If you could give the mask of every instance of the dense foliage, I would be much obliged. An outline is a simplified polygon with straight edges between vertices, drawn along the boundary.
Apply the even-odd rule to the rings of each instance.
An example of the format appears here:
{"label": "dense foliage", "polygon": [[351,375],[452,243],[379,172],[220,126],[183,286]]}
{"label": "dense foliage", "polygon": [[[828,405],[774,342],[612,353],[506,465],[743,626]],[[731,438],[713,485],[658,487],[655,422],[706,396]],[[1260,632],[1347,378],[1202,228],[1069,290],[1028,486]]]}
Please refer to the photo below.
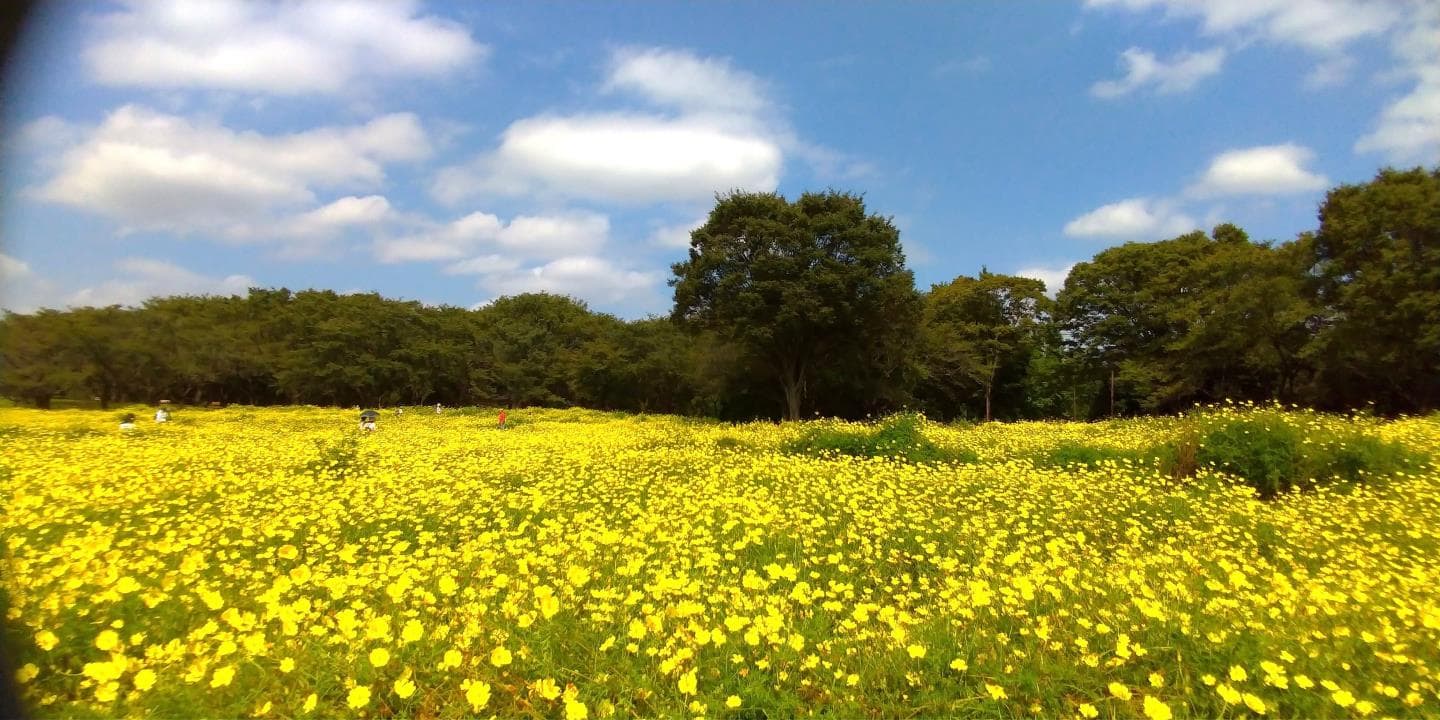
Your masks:
{"label": "dense foliage", "polygon": [[[376,433],[359,433],[352,411],[319,408],[178,410],[171,422],[118,431],[115,412],[0,409],[0,546],[6,549],[0,594],[9,598],[7,636],[23,696],[39,717],[567,717],[1083,717],[1173,719],[1232,717],[1435,717],[1440,708],[1440,475],[1430,462],[1394,466],[1362,449],[1353,477],[1263,501],[1252,486],[1284,478],[1292,465],[1357,447],[1397,448],[1420,459],[1440,452],[1440,422],[1431,418],[1394,421],[1225,406],[1189,416],[1078,423],[934,424],[911,414],[872,425],[834,421],[746,425],[579,410],[518,409],[502,431],[491,412],[383,414]],[[1224,444],[1180,477],[1151,462],[1152,450],[1203,436]]]}
{"label": "dense foliage", "polygon": [[563,297],[540,294],[504,298],[478,310],[428,306],[365,294],[255,289],[246,297],[175,297],[154,299],[137,308],[84,308],[6,316],[0,323],[0,394],[41,407],[61,398],[123,402],[363,405],[488,403],[675,413],[733,419],[817,415],[857,418],[911,407],[936,418],[1085,418],[1173,411],[1221,400],[1274,400],[1336,411],[1367,406],[1387,415],[1440,409],[1440,169],[1382,170],[1372,182],[1333,189],[1320,208],[1317,231],[1283,242],[1256,242],[1230,224],[1158,242],[1120,244],[1076,265],[1052,301],[1040,281],[980,271],[917,293],[893,223],[868,211],[861,197],[835,192],[805,194],[793,202],[774,194],[737,193],[722,197],[693,240],[687,261],[675,264],[673,317],[623,321]]}

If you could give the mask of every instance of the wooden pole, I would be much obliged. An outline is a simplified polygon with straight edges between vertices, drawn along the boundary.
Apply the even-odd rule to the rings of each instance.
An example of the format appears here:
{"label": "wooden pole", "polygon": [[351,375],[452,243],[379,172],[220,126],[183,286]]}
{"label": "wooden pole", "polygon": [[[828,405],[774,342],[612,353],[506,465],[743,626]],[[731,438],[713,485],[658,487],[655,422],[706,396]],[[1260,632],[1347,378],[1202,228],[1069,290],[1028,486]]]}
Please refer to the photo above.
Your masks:
{"label": "wooden pole", "polygon": [[1110,374],[1110,417],[1113,418],[1115,413],[1115,372],[1113,367]]}

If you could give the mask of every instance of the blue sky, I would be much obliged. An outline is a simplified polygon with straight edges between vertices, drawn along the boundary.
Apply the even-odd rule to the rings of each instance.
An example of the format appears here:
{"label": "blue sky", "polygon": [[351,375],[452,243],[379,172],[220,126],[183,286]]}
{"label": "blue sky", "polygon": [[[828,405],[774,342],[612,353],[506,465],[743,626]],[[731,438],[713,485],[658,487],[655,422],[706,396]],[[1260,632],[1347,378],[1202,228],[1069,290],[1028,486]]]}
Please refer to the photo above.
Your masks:
{"label": "blue sky", "polygon": [[6,77],[0,183],[0,305],[13,309],[141,302],[150,295],[243,292],[249,285],[362,291],[467,307],[534,289],[568,294],[625,318],[669,311],[669,264],[683,258],[689,234],[722,191],[840,189],[864,193],[871,210],[895,218],[920,287],[987,268],[1061,282],[1066,267],[1120,241],[1158,239],[1230,220],[1260,239],[1287,239],[1316,225],[1316,206],[1333,184],[1368,180],[1381,165],[1440,164],[1440,6],[1419,2],[1260,0],[1095,0],[1077,3],[586,3],[219,2],[59,4],[40,18]]}

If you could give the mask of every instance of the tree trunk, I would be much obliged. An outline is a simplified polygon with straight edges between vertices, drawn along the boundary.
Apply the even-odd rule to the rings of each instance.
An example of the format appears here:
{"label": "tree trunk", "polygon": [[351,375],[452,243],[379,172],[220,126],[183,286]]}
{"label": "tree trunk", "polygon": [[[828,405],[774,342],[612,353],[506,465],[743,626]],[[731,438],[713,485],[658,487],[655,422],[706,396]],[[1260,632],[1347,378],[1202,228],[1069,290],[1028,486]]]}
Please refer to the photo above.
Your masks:
{"label": "tree trunk", "polygon": [[801,407],[804,392],[805,376],[805,369],[804,362],[793,358],[782,358],[780,362],[779,373],[786,403],[786,419],[796,421],[800,419]]}
{"label": "tree trunk", "polygon": [[800,384],[793,378],[787,377],[782,380],[786,403],[787,419],[793,421],[799,420],[800,414]]}
{"label": "tree trunk", "polygon": [[992,411],[991,404],[993,383],[988,383],[985,388],[985,422],[989,423],[992,419]]}

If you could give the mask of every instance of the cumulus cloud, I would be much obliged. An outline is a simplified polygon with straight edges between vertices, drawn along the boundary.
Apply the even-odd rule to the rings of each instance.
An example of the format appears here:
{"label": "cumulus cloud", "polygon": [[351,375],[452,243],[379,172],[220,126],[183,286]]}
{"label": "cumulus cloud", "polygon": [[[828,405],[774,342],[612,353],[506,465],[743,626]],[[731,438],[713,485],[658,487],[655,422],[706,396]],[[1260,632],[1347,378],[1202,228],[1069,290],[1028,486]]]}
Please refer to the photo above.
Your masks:
{"label": "cumulus cloud", "polygon": [[1306,89],[1317,90],[1342,84],[1348,80],[1355,63],[1354,59],[1347,55],[1335,55],[1325,59],[1318,64],[1305,76],[1303,83]]}
{"label": "cumulus cloud", "polygon": [[626,91],[638,94],[656,105],[669,106],[688,112],[712,112],[757,115],[767,110],[769,106],[760,80],[750,73],[734,68],[728,60],[719,58],[702,58],[686,51],[666,48],[632,48],[619,49],[612,55],[609,74],[602,89],[606,91]]}
{"label": "cumulus cloud", "polygon": [[1112,240],[1155,240],[1176,236],[1198,228],[1193,218],[1180,212],[1168,201],[1141,197],[1128,199],[1103,206],[1075,218],[1065,225],[1063,231],[1067,236],[1086,238],[1100,238]]}
{"label": "cumulus cloud", "polygon": [[[378,240],[375,246],[376,259],[386,263],[455,260],[483,249],[490,253],[501,253],[504,257],[520,259],[545,259],[595,252],[608,241],[609,217],[593,213],[575,213],[552,215],[520,215],[503,224],[497,216],[482,212],[474,212],[455,221],[404,237]],[[476,268],[488,268],[487,260],[476,264],[457,263],[450,266],[450,274],[464,274]]]}
{"label": "cumulus cloud", "polygon": [[1304,86],[1313,89],[1345,81],[1353,61],[1344,54],[1351,44],[1364,38],[1385,38],[1396,60],[1396,74],[1414,83],[1406,92],[1390,100],[1381,110],[1373,130],[1356,141],[1355,152],[1383,154],[1390,162],[1430,164],[1440,161],[1440,6],[1433,2],[1391,2],[1353,0],[1086,0],[1087,7],[1096,8],[1162,12],[1165,18],[1198,19],[1202,33],[1211,37],[1222,37],[1241,44],[1253,40],[1303,48],[1319,55],[1319,63],[1303,79]]}
{"label": "cumulus cloud", "polygon": [[52,301],[55,295],[53,284],[38,275],[27,262],[0,252],[0,310],[12,312],[30,312]]}
{"label": "cumulus cloud", "polygon": [[1063,266],[1056,267],[1042,266],[1031,266],[1015,271],[1014,275],[1021,277],[1037,279],[1045,283],[1047,295],[1053,298],[1063,286],[1066,279],[1076,263],[1070,263]]}
{"label": "cumulus cloud", "polygon": [[1401,5],[1367,0],[1085,0],[1090,8],[1115,8],[1132,11],[1159,10],[1168,18],[1198,18],[1205,34],[1213,36],[1242,35],[1280,44],[1292,44],[1318,51],[1336,51],[1355,39],[1382,34],[1402,17]]}
{"label": "cumulus cloud", "polygon": [[651,244],[658,247],[682,249],[691,247],[691,233],[696,229],[704,225],[708,220],[708,215],[702,215],[692,221],[659,226],[651,234],[649,238]]}
{"label": "cumulus cloud", "polygon": [[1153,53],[1137,47],[1131,47],[1120,54],[1126,69],[1125,77],[1115,80],[1101,81],[1093,84],[1090,91],[1093,96],[1101,98],[1114,98],[1126,95],[1144,87],[1153,86],[1156,92],[1162,94],[1174,94],[1190,90],[1203,79],[1220,72],[1227,52],[1222,48],[1214,48],[1203,52],[1178,54],[1168,61],[1159,60]]}
{"label": "cumulus cloud", "polygon": [[1330,180],[1303,167],[1315,157],[1313,151],[1293,143],[1232,150],[1221,153],[1213,159],[1201,179],[1188,190],[1191,194],[1199,196],[1287,194],[1320,190],[1328,186]]}
{"label": "cumulus cloud", "polygon": [[608,260],[590,255],[579,255],[558,258],[544,264],[526,268],[499,270],[482,275],[477,286],[498,296],[535,292],[546,292],[611,303],[633,300],[654,292],[663,277],[661,272],[641,271],[620,267]]}
{"label": "cumulus cloud", "polygon": [[[161,113],[141,106],[127,105],[116,110],[61,156],[55,176],[35,192],[40,198],[85,210],[117,220],[129,229],[156,229],[176,232],[215,231],[235,238],[339,224],[384,214],[389,204],[377,196],[343,198],[325,207],[316,207],[322,190],[376,187],[384,181],[386,162],[418,160],[430,154],[430,145],[416,116],[409,114],[386,115],[359,126],[319,128],[299,133],[272,135],[230,129],[219,124]],[[298,220],[281,222],[276,217],[306,212]]]}
{"label": "cumulus cloud", "polygon": [[28,263],[0,252],[0,281],[7,282],[14,281],[29,276],[32,272]]}
{"label": "cumulus cloud", "polygon": [[212,276],[194,272],[168,261],[135,257],[122,259],[116,262],[117,277],[97,285],[78,290],[65,297],[64,304],[73,307],[86,306],[137,305],[149,298],[174,295],[245,295],[250,287],[258,284],[248,275],[234,274],[223,276]]}
{"label": "cumulus cloud", "polygon": [[759,133],[731,128],[703,117],[670,118],[632,114],[605,114],[567,117],[536,117],[515,122],[505,131],[498,150],[475,163],[441,170],[431,190],[440,201],[453,203],[478,194],[492,193],[513,195],[538,193],[613,202],[632,203],[703,199],[729,189],[772,190],[778,185],[783,153],[774,140]]}
{"label": "cumulus cloud", "polygon": [[84,56],[93,77],[103,84],[118,86],[213,89],[292,95],[342,92],[361,79],[445,74],[482,61],[489,49],[474,40],[464,26],[435,16],[419,14],[417,3],[401,0],[307,0],[279,3],[240,0],[186,0],[177,2],[127,2],[122,9],[98,16],[93,29],[95,36]]}
{"label": "cumulus cloud", "polygon": [[663,48],[621,48],[614,52],[599,91],[607,95],[628,95],[640,98],[650,109],[566,115],[546,114],[517,120],[502,133],[497,147],[468,163],[441,169],[431,186],[432,196],[451,205],[483,195],[538,195],[632,204],[708,200],[716,193],[736,189],[767,191],[777,187],[786,151],[809,149],[785,126],[756,76],[734,68],[728,60],[702,57],[688,51]]}
{"label": "cumulus cloud", "polygon": [[1413,79],[1414,85],[1407,93],[1389,103],[1381,112],[1375,130],[1359,139],[1355,146],[1356,151],[1382,153],[1393,162],[1431,164],[1440,162],[1440,5],[1420,5],[1408,29],[1397,38],[1392,48],[1403,73]]}

